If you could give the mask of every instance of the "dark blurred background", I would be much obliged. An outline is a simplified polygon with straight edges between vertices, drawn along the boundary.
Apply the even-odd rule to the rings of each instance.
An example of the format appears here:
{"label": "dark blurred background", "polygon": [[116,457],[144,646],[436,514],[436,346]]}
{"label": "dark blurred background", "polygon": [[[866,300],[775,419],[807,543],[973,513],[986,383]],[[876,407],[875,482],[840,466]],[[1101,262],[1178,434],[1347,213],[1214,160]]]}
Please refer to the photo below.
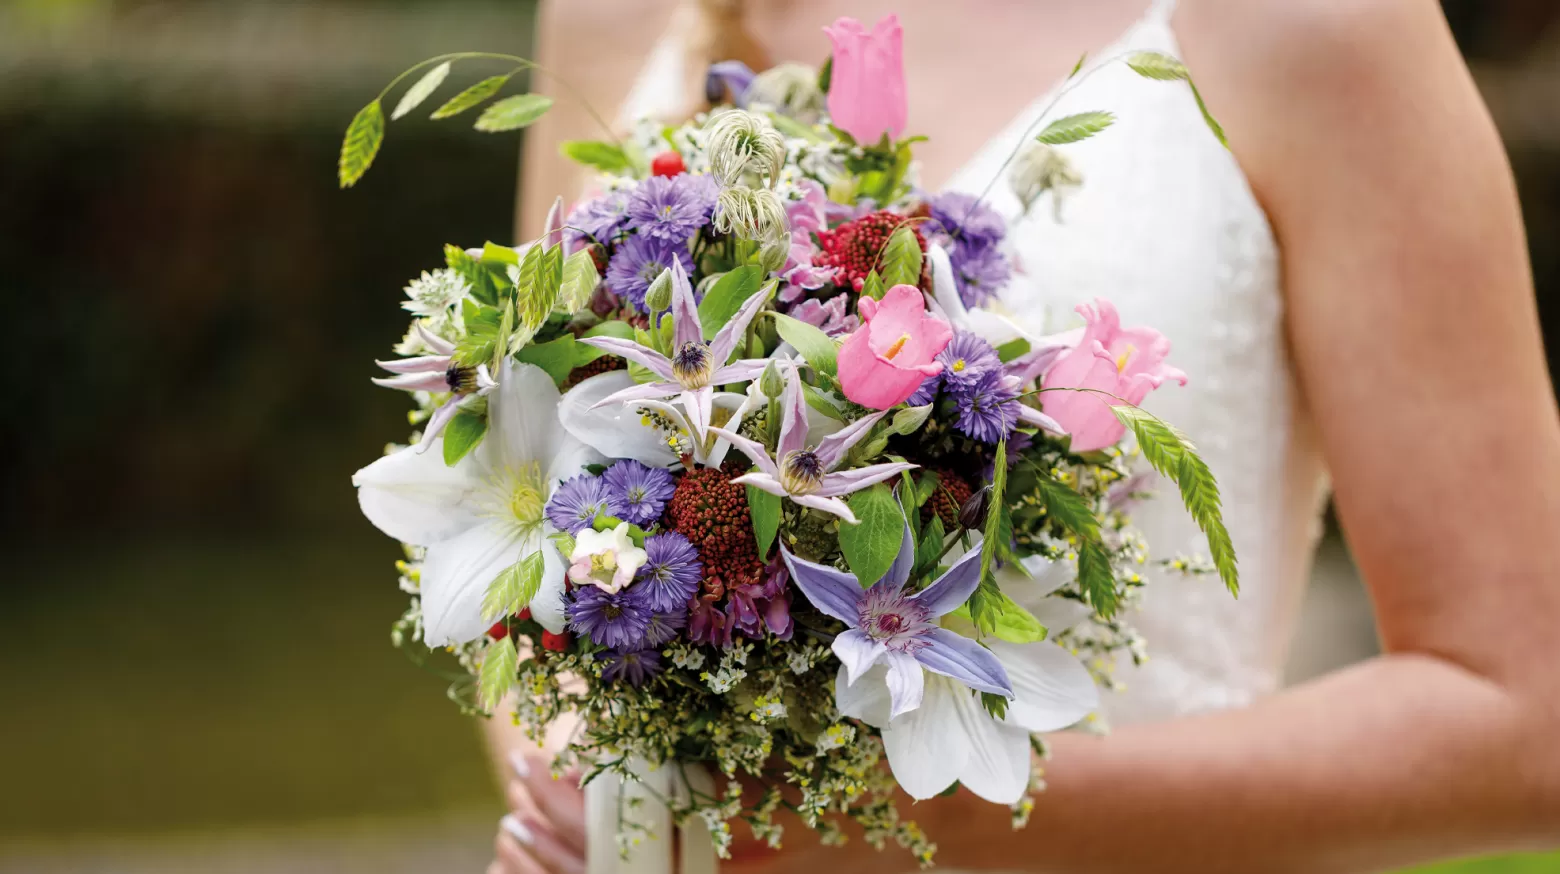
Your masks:
{"label": "dark blurred background", "polygon": [[[510,240],[517,141],[413,116],[395,123],[373,172],[350,194],[337,191],[333,170],[341,131],[354,112],[402,67],[443,50],[527,52],[533,24],[530,1],[346,0],[306,3],[145,0],[0,0],[0,286],[10,326],[1,345],[15,397],[0,406],[0,518],[6,568],[0,666],[0,871],[480,871],[499,808],[473,724],[442,697],[443,681],[418,671],[388,644],[388,628],[406,604],[393,582],[397,548],[360,519],[347,476],[405,431],[405,398],[367,385],[370,358],[384,355],[407,321],[397,307],[406,280],[441,263],[441,244]],[[1550,347],[1560,340],[1560,19],[1554,0],[1450,0],[1444,5],[1505,138],[1517,171]],[[1345,550],[1335,535],[1323,546],[1291,675],[1300,679],[1371,653],[1372,624]],[[1560,871],[1560,856],[1466,864],[1436,871]]]}

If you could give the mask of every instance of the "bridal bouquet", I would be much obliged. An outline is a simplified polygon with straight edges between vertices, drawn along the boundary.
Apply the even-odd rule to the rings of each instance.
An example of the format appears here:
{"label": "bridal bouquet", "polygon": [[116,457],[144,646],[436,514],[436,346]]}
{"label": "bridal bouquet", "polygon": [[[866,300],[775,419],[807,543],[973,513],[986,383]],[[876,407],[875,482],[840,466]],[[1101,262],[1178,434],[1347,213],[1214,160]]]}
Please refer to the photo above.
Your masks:
{"label": "bridal bouquet", "polygon": [[[923,800],[961,786],[1026,818],[1028,792],[1041,788],[1037,734],[1089,722],[1118,655],[1141,659],[1142,642],[1123,620],[1150,559],[1128,513],[1147,488],[1144,464],[1174,483],[1207,536],[1212,563],[1180,556],[1154,563],[1181,572],[1217,572],[1234,592],[1237,572],[1213,477],[1186,436],[1136,406],[1155,387],[1187,378],[1166,362],[1170,344],[1150,327],[1125,327],[1107,300],[1079,305],[1080,327],[1047,335],[1002,314],[1001,293],[1014,268],[1002,250],[1006,222],[978,197],[915,187],[895,19],[871,29],[845,18],[827,30],[834,52],[822,72],[790,64],[756,75],[736,63],[716,65],[708,79],[714,110],[674,127],[645,123],[624,140],[565,143],[564,152],[600,172],[593,193],[566,213],[558,202],[541,237],[519,246],[445,247],[445,264],[406,287],[413,324],[375,383],[410,393],[417,434],[353,477],[367,519],[406,545],[400,584],[413,597],[395,641],[452,651],[461,668],[451,697],[484,714],[506,707],[535,736],[570,712],[581,722],[556,764],[637,784],[662,773],[655,799],[676,823],[702,822],[723,854],[735,819],[778,846],[782,806],[832,841],[849,818],[878,846],[891,838],[928,863],[935,846],[893,803],[898,790]],[[1110,115],[1090,112],[1051,122],[1018,155],[1010,181],[1026,206],[1079,182],[1056,147],[1103,131]],[[363,175],[385,133],[378,99],[351,124],[341,162],[343,185]],[[525,93],[491,102],[476,123],[481,131],[521,128],[548,110],[548,98]],[[428,61],[392,117],[417,107],[465,55]],[[494,97],[509,77],[496,75],[449,99],[433,117],[452,116]],[[619,807],[615,835],[625,850],[646,837],[640,798]],[[1185,78],[1174,59],[1146,53],[1126,60],[1151,78]]]}

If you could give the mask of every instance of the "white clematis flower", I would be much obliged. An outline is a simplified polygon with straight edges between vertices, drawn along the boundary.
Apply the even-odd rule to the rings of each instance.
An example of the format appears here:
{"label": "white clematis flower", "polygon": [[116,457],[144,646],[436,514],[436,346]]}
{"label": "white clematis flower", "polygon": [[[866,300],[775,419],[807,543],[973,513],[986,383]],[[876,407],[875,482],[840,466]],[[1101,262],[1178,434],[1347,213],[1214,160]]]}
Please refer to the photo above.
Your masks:
{"label": "white clematis flower", "polygon": [[[672,437],[690,449],[695,462],[705,466],[719,466],[729,452],[730,444],[707,432],[703,440],[698,440],[682,409],[663,400],[651,399],[616,405],[599,405],[602,399],[636,385],[627,370],[615,370],[586,379],[563,395],[559,413],[561,421],[572,435],[609,457],[632,459],[654,468],[668,468],[679,462],[680,454],[671,444]],[[712,422],[735,428],[755,408],[741,393],[715,392],[712,396]],[[641,409],[650,409],[660,414],[678,430],[672,435],[647,423]]]}
{"label": "white clematis flower", "polygon": [[949,255],[940,245],[930,244],[926,253],[931,265],[933,292],[929,295],[932,311],[947,321],[956,329],[970,331],[996,347],[1021,338],[1034,343],[1038,341],[1039,330],[1030,330],[1032,326],[1020,324],[1018,313],[1012,318],[999,311],[1000,301],[994,299],[989,307],[966,307],[957,289]]}
{"label": "white clematis flower", "polygon": [[637,571],[647,560],[647,551],[635,546],[629,534],[629,523],[623,521],[610,531],[583,530],[577,535],[575,547],[570,556],[571,564],[567,576],[577,586],[594,585],[606,592],[615,594],[632,582]]}
{"label": "white clematis flower", "polygon": [[[984,642],[1005,669],[1015,696],[999,721],[984,708],[979,695],[954,680],[927,671],[922,702],[918,708],[891,719],[887,669],[876,665],[851,684],[843,666],[836,680],[836,705],[842,714],[881,728],[890,768],[900,784],[916,800],[934,797],[957,781],[982,798],[1000,804],[1015,804],[1026,791],[1030,775],[1030,734],[1068,728],[1099,707],[1099,693],[1092,678],[1076,656],[1052,642],[1013,644],[988,637]],[[1064,598],[1045,597],[1068,579],[1065,565],[1056,562],[1048,569],[1033,564],[1036,580],[999,577],[1011,597],[1036,614],[1044,624],[1048,617],[1067,626],[1048,626],[1054,634],[1079,621]],[[948,616],[946,624],[958,622]]]}
{"label": "white clematis flower", "polygon": [[541,549],[545,568],[538,592],[529,604],[533,617],[554,634],[563,631],[564,561],[548,537],[555,532],[543,512],[555,486],[601,456],[565,431],[556,414],[560,396],[551,378],[540,368],[507,360],[497,389],[489,398],[489,429],[482,442],[454,467],[445,465],[440,445],[425,453],[408,446],[358,471],[353,478],[363,513],[376,527],[398,540],[427,548],[420,579],[426,643],[432,647],[475,640],[492,624],[481,616],[481,604],[490,583],[504,570]]}

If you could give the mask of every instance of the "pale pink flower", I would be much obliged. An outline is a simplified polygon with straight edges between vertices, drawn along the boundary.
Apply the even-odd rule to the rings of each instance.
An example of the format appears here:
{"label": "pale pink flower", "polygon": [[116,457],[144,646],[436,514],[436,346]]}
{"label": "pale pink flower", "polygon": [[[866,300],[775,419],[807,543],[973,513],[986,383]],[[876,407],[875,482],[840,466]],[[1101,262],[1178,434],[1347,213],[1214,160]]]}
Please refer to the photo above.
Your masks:
{"label": "pale pink flower", "polygon": [[1125,427],[1109,408],[1116,403],[1140,404],[1149,392],[1170,378],[1186,385],[1186,374],[1164,362],[1171,348],[1168,339],[1151,327],[1121,328],[1116,308],[1106,299],[1097,299],[1093,305],[1083,304],[1075,309],[1087,322],[1078,344],[1055,359],[1044,375],[1042,389],[1086,389],[1090,391],[1044,391],[1042,404],[1045,411],[1071,435],[1073,451],[1092,451],[1116,444],[1124,435]]}
{"label": "pale pink flower", "polygon": [[890,288],[881,301],[863,295],[856,304],[863,324],[847,337],[838,354],[838,374],[844,393],[849,400],[872,409],[886,410],[908,399],[926,378],[940,373],[943,365],[935,358],[951,341],[953,333],[949,323],[927,313],[923,295],[914,285],[898,285]]}
{"label": "pale pink flower", "polygon": [[902,46],[902,29],[896,14],[881,19],[869,33],[857,19],[843,17],[824,29],[833,44],[831,79],[827,105],[832,123],[864,145],[876,144],[885,134],[896,139],[905,127],[908,112]]}

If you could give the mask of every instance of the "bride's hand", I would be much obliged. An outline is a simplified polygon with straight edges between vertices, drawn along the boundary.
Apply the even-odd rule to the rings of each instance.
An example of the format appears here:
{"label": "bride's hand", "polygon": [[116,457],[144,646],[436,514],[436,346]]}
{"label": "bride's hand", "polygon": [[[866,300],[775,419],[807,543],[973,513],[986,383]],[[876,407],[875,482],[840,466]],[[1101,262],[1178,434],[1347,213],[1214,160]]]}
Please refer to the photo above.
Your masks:
{"label": "bride's hand", "polygon": [[557,781],[551,778],[547,756],[526,756],[516,752],[511,757],[513,775],[506,785],[506,800],[510,811],[502,818],[495,842],[496,857],[488,869],[488,874],[582,874],[585,869],[584,795],[578,786],[579,774],[572,773]]}

